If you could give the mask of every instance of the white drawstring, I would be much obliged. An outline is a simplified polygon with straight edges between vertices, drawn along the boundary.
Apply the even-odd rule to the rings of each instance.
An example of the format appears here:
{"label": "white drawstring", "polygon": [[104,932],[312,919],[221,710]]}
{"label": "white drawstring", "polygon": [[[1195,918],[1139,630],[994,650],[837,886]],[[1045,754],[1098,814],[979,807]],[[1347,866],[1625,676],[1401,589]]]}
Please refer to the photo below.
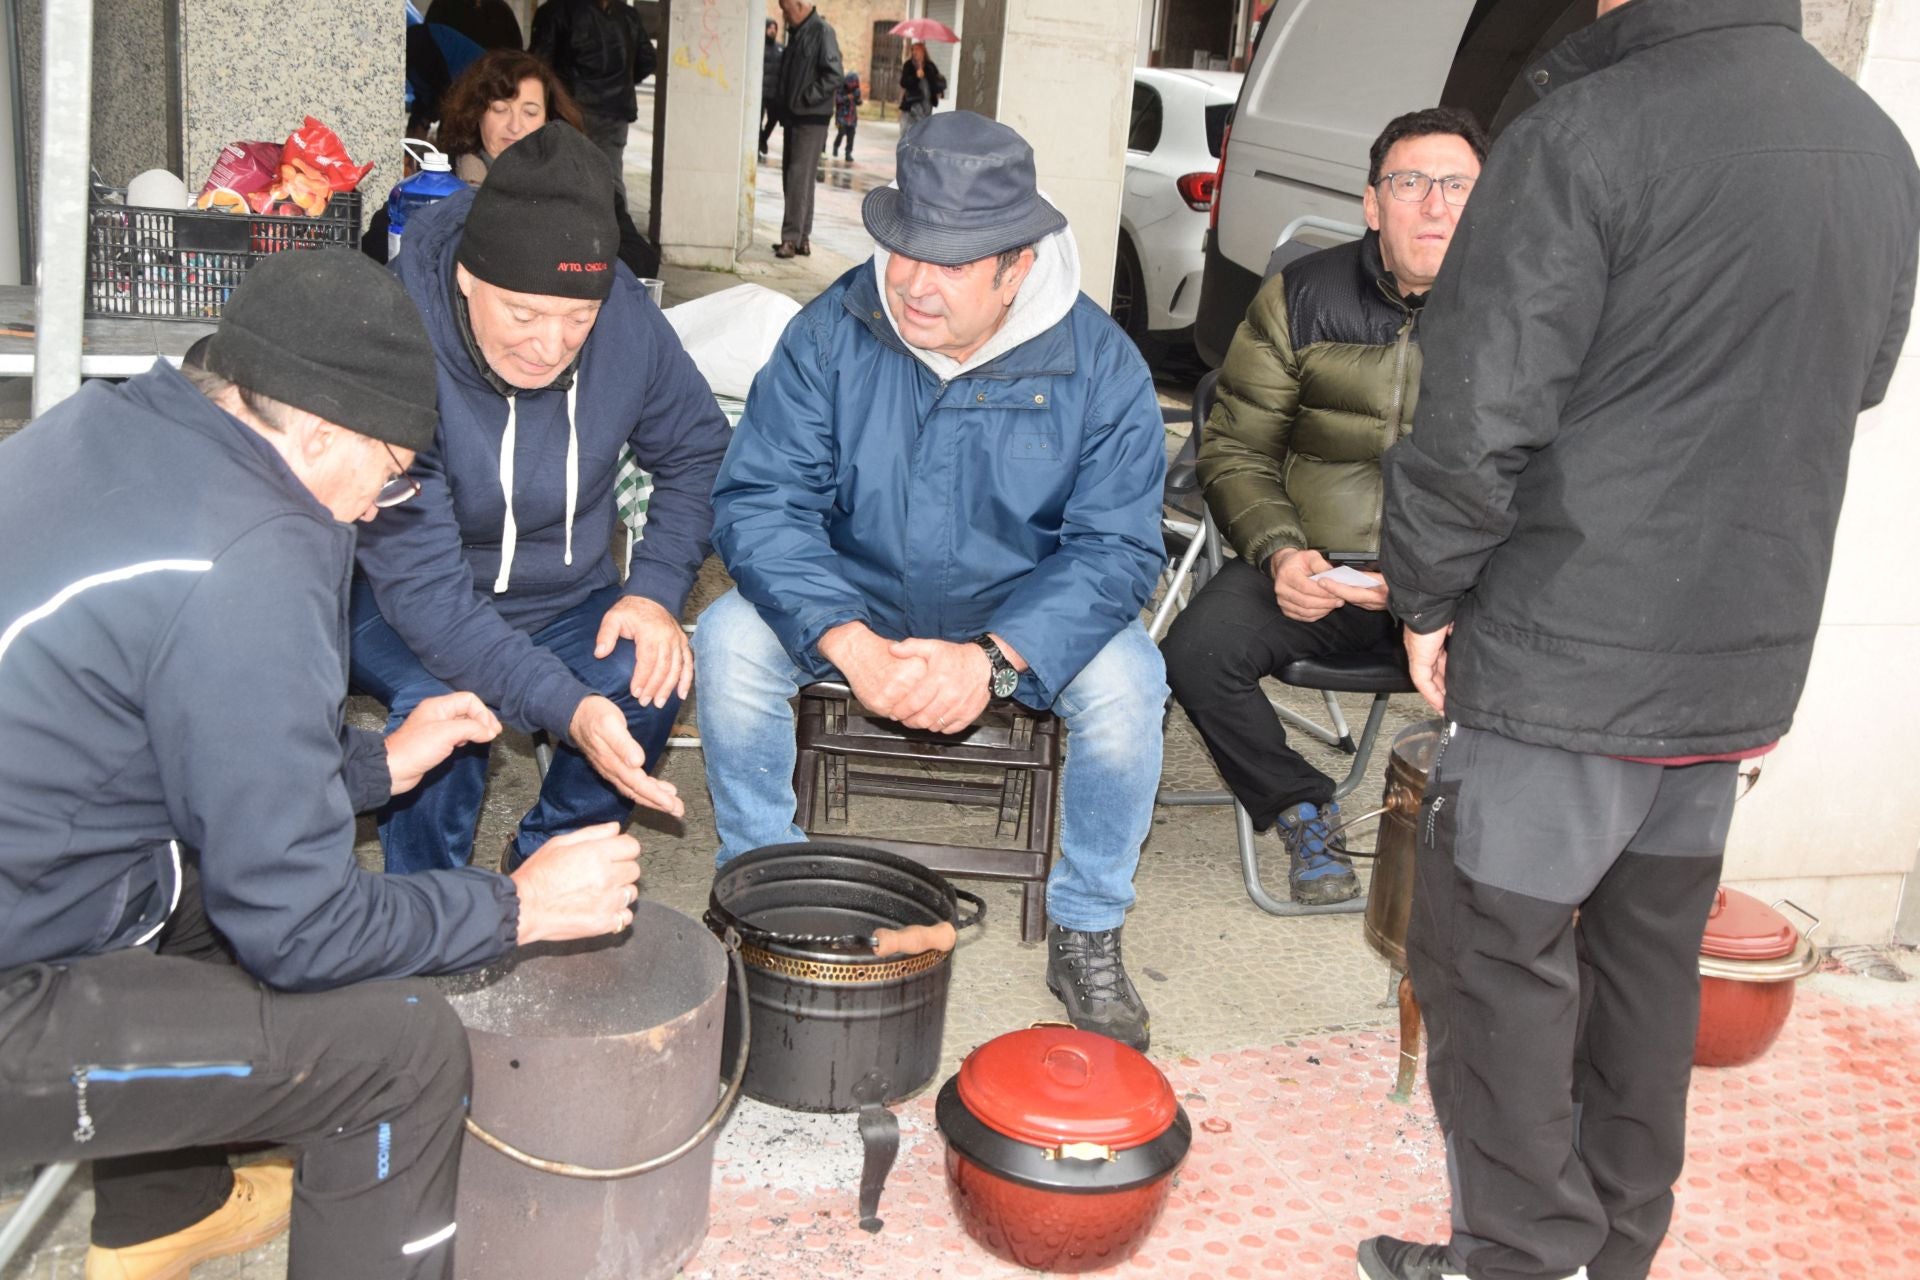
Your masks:
{"label": "white drawstring", "polygon": [[572,561],[572,537],[577,500],[579,476],[577,428],[575,422],[575,403],[580,380],[577,373],[567,390],[567,415],[569,434],[567,456],[567,468],[565,499],[565,540],[564,563],[570,567]]}
{"label": "white drawstring", "polygon": [[500,451],[499,476],[505,502],[505,513],[502,535],[501,563],[493,588],[495,595],[507,591],[517,539],[517,530],[513,510],[514,474],[514,458],[516,431],[516,397],[509,394],[507,398],[508,414]]}

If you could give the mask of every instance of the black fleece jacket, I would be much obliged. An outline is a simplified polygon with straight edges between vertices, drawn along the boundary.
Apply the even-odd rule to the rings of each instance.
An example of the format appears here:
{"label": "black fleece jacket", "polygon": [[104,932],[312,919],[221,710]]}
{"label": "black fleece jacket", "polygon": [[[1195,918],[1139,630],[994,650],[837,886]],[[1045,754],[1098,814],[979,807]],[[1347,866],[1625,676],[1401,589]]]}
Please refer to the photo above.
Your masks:
{"label": "black fleece jacket", "polygon": [[0,577],[0,954],[0,968],[95,954],[150,941],[175,906],[182,858],[197,858],[208,915],[250,973],[271,986],[295,991],[476,966],[503,954],[517,935],[518,900],[507,878],[475,868],[395,877],[363,872],[354,860],[354,812],[387,798],[385,752],[378,736],[345,730],[347,598],[356,531],[332,518],[263,439],[208,400],[175,369],[162,362],[118,388],[95,381],[0,446],[0,544],[8,548],[8,571]]}

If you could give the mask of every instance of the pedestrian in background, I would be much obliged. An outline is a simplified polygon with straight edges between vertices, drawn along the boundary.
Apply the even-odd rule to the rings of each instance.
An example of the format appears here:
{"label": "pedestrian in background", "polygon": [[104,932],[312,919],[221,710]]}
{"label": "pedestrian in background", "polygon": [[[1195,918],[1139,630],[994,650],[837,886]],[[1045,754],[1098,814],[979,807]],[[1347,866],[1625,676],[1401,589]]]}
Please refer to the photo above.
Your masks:
{"label": "pedestrian in background", "polygon": [[774,255],[781,258],[809,255],[814,206],[814,188],[833,115],[835,95],[842,82],[841,58],[836,33],[808,0],[778,0],[788,28],[788,42],[780,64],[776,102],[783,128],[782,180],[784,201],[781,236]]}
{"label": "pedestrian in background", "polygon": [[581,111],[586,136],[605,154],[612,168],[622,210],[625,206],[624,152],[630,127],[637,118],[636,88],[655,71],[656,55],[634,8],[624,0],[545,0],[534,16],[530,49],[550,65]]}
{"label": "pedestrian in background", "polygon": [[840,154],[841,144],[845,143],[845,159],[850,163],[853,158],[853,147],[859,119],[859,108],[865,101],[858,72],[848,72],[835,95],[835,118],[837,130],[832,149],[836,159]]}
{"label": "pedestrian in background", "polygon": [[778,41],[779,25],[777,19],[767,18],[764,29],[763,72],[761,103],[762,118],[758,140],[758,155],[763,158],[767,156],[770,135],[778,122],[777,98],[780,69],[785,47]]}
{"label": "pedestrian in background", "polygon": [[905,127],[910,128],[931,114],[945,94],[947,86],[946,78],[930,58],[924,42],[914,41],[901,74],[902,99],[900,104]]}

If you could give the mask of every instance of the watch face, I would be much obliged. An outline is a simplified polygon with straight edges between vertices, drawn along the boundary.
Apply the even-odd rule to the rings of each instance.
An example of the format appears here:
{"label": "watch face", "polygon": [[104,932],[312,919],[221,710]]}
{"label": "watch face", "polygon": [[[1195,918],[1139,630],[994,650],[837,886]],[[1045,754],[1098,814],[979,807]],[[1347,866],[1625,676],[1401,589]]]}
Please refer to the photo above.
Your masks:
{"label": "watch face", "polygon": [[996,664],[991,677],[991,691],[993,696],[1003,698],[1011,696],[1018,684],[1018,672],[1009,665],[1004,666]]}

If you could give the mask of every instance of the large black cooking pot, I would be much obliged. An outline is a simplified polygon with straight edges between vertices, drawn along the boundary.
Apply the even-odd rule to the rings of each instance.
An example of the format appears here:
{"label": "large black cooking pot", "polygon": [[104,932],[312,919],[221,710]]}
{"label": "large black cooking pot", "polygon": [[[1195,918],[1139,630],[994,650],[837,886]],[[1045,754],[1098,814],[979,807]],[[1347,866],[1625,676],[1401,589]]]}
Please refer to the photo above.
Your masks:
{"label": "large black cooking pot", "polygon": [[[882,958],[873,955],[873,931],[950,923],[960,929],[977,924],[985,903],[909,858],[846,843],[805,842],[764,847],[729,861],[716,872],[704,921],[718,934],[735,930],[746,972],[752,1043],[743,1088],[750,1097],[784,1108],[818,1112],[861,1111],[860,1131],[868,1153],[862,1193],[862,1224],[877,1229],[873,1210],[897,1141],[897,1124],[884,1107],[927,1085],[939,1068],[952,954],[942,950]],[[963,900],[975,909],[969,917],[959,915]]]}

